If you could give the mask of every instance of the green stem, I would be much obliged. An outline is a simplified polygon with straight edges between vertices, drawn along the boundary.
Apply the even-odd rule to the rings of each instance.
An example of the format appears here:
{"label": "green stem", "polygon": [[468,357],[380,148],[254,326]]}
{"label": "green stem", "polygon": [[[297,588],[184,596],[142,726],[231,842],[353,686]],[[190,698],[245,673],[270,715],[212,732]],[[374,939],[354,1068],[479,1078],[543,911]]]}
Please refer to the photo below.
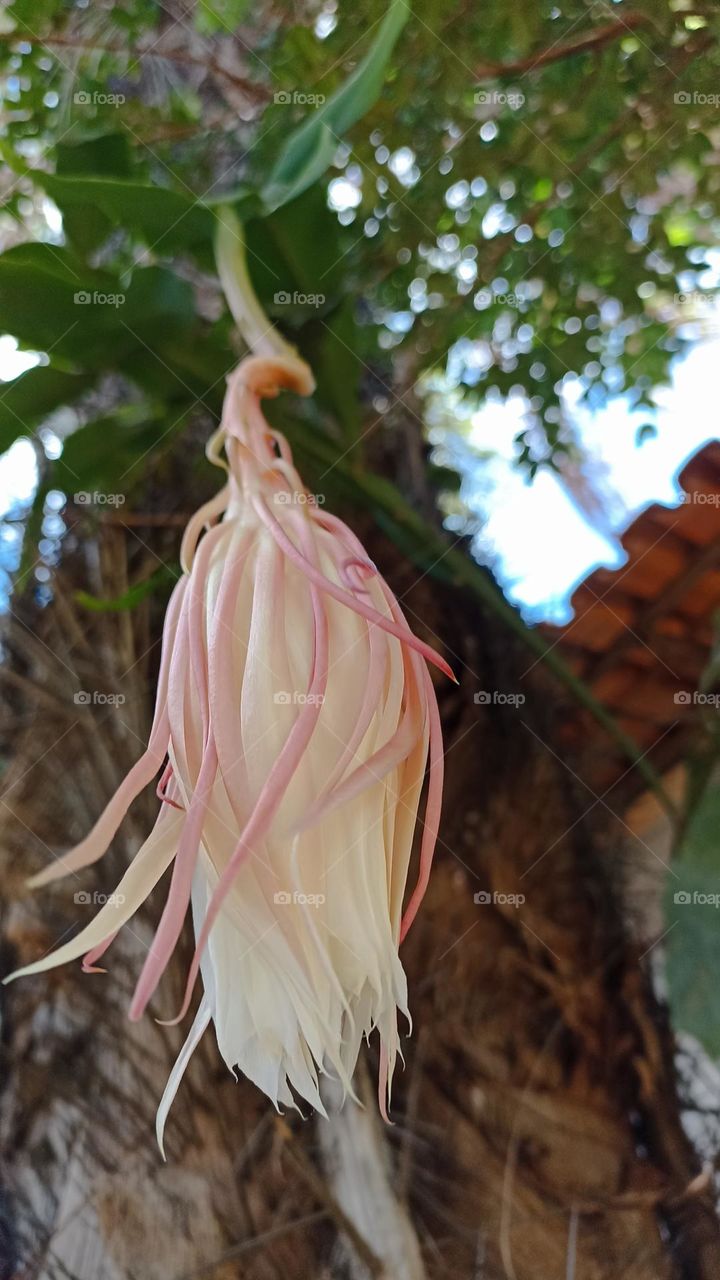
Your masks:
{"label": "green stem", "polygon": [[221,206],[216,211],[217,225],[215,239],[215,254],[218,273],[229,308],[248,347],[254,355],[297,359],[297,352],[280,334],[266,315],[257,297],[249,275],[243,226],[233,209],[228,206]]}

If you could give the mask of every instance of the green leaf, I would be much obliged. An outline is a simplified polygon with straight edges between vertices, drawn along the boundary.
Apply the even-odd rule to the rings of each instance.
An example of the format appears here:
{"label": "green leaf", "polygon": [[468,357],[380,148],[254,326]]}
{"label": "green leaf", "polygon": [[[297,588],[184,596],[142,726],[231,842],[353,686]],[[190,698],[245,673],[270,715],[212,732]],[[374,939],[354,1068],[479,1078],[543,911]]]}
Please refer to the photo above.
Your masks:
{"label": "green leaf", "polygon": [[324,193],[319,187],[314,187],[269,216],[252,218],[245,224],[248,265],[253,284],[262,303],[281,322],[289,313],[287,304],[276,301],[276,295],[299,293],[316,298],[321,295],[327,303],[341,286],[343,269],[340,227],[335,216],[328,208]]}
{"label": "green leaf", "polygon": [[[126,134],[106,132],[78,143],[60,143],[57,148],[56,171],[61,180],[60,190],[62,193],[62,179],[83,177],[126,178],[131,174],[130,150]],[[91,200],[63,200],[61,195],[56,202],[61,210],[66,238],[72,244],[86,251],[100,246],[112,232],[113,221],[99,204]]]}
{"label": "green leaf", "polygon": [[154,349],[156,341],[170,329],[177,331],[191,323],[195,313],[193,287],[170,271],[157,267],[136,269],[127,285],[108,273],[89,268],[69,251],[46,244],[20,245],[0,255],[0,330],[10,333],[35,350],[45,351],[92,369],[115,367],[140,347]]}
{"label": "green leaf", "polygon": [[148,457],[162,443],[169,444],[174,434],[181,429],[185,420],[169,421],[162,408],[139,404],[124,406],[112,414],[93,421],[81,427],[66,438],[61,456],[50,465],[46,487],[55,487],[69,494],[102,494],[106,500],[109,494],[118,499],[118,506],[122,508],[124,496],[146,472]]}
{"label": "green leaf", "polygon": [[667,912],[668,924],[672,931],[667,935],[667,970],[670,1002],[674,1023],[678,1028],[695,1035],[713,1056],[720,1056],[720,1009],[717,998],[716,978],[720,961],[720,873],[711,879],[697,876],[683,869],[681,879],[682,889],[677,889],[678,881],[672,880],[673,890]]}
{"label": "green leaf", "polygon": [[169,566],[162,566],[146,579],[133,585],[121,596],[109,599],[100,598],[81,590],[74,592],[74,599],[83,607],[92,612],[123,612],[132,610],[148,596],[167,584],[176,582],[181,573],[173,571]]}
{"label": "green leaf", "polygon": [[54,6],[53,0],[15,0],[7,11],[10,17],[17,18],[18,38],[28,39],[37,30],[43,27],[52,17]]}
{"label": "green leaf", "polygon": [[305,138],[301,139],[302,146],[298,145],[293,153],[291,149],[294,136],[299,137],[299,132],[290,138],[282,153],[286,160],[284,168],[278,163],[269,182],[262,193],[266,205],[271,211],[277,209],[293,200],[320,178],[330,166],[336,152],[340,138],[325,121],[312,121]]}
{"label": "green leaf", "polygon": [[346,132],[366,114],[380,96],[389,59],[395,44],[410,15],[408,0],[392,0],[369,51],[343,85],[304,121],[288,138],[262,192],[264,203],[273,211],[297,196],[321,177],[329,165],[337,145]]}
{"label": "green leaf", "polygon": [[708,789],[696,813],[685,841],[681,857],[673,861],[673,869],[679,878],[669,875],[665,911],[667,927],[667,978],[674,1025],[695,1035],[714,1056],[720,1055],[720,1005],[717,999],[717,975],[720,964],[720,862],[717,845],[717,831],[720,818],[720,789],[716,786]]}
{"label": "green leaf", "polygon": [[95,375],[84,373],[70,373],[45,364],[28,370],[0,389],[0,453],[4,452],[19,437],[30,433],[35,426],[56,409],[71,404],[92,385]]}
{"label": "green leaf", "polygon": [[[10,333],[35,350],[53,351],[57,357],[92,359],[102,348],[102,334],[105,327],[116,318],[116,309],[111,305],[92,307],[76,303],[76,296],[113,296],[119,288],[117,280],[105,273],[89,269],[67,250],[44,244],[16,246],[0,256],[0,330]],[[90,324],[90,311],[98,313]]]}
{"label": "green leaf", "polygon": [[174,405],[185,402],[190,394],[209,412],[219,415],[225,390],[225,377],[237,361],[237,356],[230,347],[223,329],[209,332],[198,324],[189,330],[183,329],[177,333],[165,332],[157,334],[153,352],[134,355],[125,370],[127,376],[154,395],[164,398]]}
{"label": "green leaf", "polygon": [[86,250],[94,248],[98,242],[94,237],[97,221],[87,234],[83,234],[83,218],[93,211],[99,211],[107,221],[107,227],[121,227],[136,233],[156,254],[169,254],[206,245],[209,252],[214,226],[212,214],[206,207],[186,194],[171,189],[118,178],[98,176],[66,176],[58,173],[42,175],[38,179],[64,215],[81,215],[72,222],[74,243]]}
{"label": "green leaf", "polygon": [[358,341],[353,300],[347,298],[340,308],[325,320],[320,321],[321,327],[320,341],[314,351],[312,363],[316,375],[318,400],[329,407],[340,424],[346,437],[354,438],[358,435],[361,419],[359,388],[361,362],[357,353]]}
{"label": "green leaf", "polygon": [[695,228],[690,214],[675,213],[667,218],[665,224],[666,233],[669,244],[674,247],[692,245],[695,240]]}
{"label": "green leaf", "polygon": [[125,326],[130,326],[148,336],[152,347],[164,336],[156,331],[156,322],[161,322],[176,332],[184,330],[195,320],[195,300],[192,286],[173,272],[164,268],[154,266],[134,271],[124,296],[126,301],[118,308],[120,321]]}
{"label": "green leaf", "polygon": [[56,173],[66,176],[74,176],[115,177],[128,178],[132,172],[131,155],[127,133],[104,132],[91,138],[78,142],[59,142],[56,148]]}

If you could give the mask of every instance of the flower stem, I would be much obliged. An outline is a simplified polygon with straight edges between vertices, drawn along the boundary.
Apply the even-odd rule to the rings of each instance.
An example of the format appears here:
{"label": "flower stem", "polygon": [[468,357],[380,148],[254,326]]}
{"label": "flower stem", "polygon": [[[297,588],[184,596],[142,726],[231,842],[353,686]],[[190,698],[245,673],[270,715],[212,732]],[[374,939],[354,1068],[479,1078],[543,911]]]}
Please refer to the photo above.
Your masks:
{"label": "flower stem", "polygon": [[248,271],[246,247],[243,226],[233,209],[224,204],[217,211],[217,226],[215,240],[215,254],[218,273],[230,310],[247,345],[252,353],[260,356],[298,359],[296,351],[281,335],[266,315],[257,297]]}

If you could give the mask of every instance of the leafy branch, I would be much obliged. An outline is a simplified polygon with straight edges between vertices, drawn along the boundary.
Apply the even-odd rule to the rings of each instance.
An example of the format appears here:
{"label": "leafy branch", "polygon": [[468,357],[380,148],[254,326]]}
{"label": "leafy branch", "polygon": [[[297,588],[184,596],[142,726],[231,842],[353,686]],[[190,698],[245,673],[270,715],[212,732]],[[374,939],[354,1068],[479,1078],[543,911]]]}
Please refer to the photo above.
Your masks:
{"label": "leafy branch", "polygon": [[475,76],[478,81],[490,78],[503,78],[520,74],[525,74],[553,63],[576,56],[581,53],[601,49],[637,29],[650,25],[648,15],[641,13],[628,13],[622,20],[611,22],[565,43],[554,43],[546,48],[524,58],[507,63],[486,63],[476,69]]}

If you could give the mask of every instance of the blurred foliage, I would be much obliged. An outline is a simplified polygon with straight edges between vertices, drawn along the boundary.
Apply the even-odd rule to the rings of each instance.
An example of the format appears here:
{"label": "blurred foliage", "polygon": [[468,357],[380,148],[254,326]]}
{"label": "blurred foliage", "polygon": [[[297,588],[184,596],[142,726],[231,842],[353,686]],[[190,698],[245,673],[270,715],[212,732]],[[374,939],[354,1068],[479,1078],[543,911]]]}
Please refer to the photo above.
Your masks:
{"label": "blurred foliage", "polygon": [[708,788],[692,820],[677,861],[668,877],[665,912],[668,931],[666,937],[667,974],[673,1022],[678,1029],[692,1033],[714,1057],[720,1056],[720,1011],[715,983],[720,963],[720,868],[718,864],[717,834],[720,821],[720,788],[716,783]]}
{"label": "blurred foliage", "polygon": [[[438,0],[345,6],[332,2],[248,6],[245,0],[201,0],[188,8],[146,0],[88,4],[86,0],[15,0],[0,11],[5,200],[0,230],[11,246],[0,258],[0,328],[43,356],[44,366],[23,375],[0,395],[0,448],[40,426],[52,412],[72,405],[84,434],[73,450],[74,487],[91,489],[100,451],[119,489],[142,474],[168,431],[219,411],[225,373],[235,361],[231,325],[213,278],[212,238],[216,205],[231,202],[246,225],[251,274],[267,311],[315,367],[319,385],[312,424],[351,473],[363,469],[357,439],[380,421],[390,429],[407,385],[451,387],[463,419],[484,396],[523,391],[529,409],[517,456],[531,471],[573,448],[561,401],[564,379],[580,377],[593,405],[622,392],[652,413],[654,388],[667,379],[669,362],[693,334],[683,299],[710,291],[709,250],[717,236],[719,11],[686,0],[595,3],[440,4]],[[97,389],[111,378],[132,406],[131,420],[108,429],[106,404],[93,420]],[[303,406],[287,429],[300,439],[310,412]],[[393,386],[396,354],[403,354],[404,387]],[[144,467],[126,467],[134,448]]]}
{"label": "blurred foliage", "polygon": [[678,844],[666,888],[665,916],[668,928],[667,967],[670,1000],[675,1023],[680,1029],[691,1032],[713,1056],[720,1056],[720,1017],[713,979],[720,963],[720,864],[717,835],[720,823],[720,632],[720,612],[716,611],[713,620],[713,644],[696,693],[695,730],[686,760],[686,780],[683,821],[680,826]]}

